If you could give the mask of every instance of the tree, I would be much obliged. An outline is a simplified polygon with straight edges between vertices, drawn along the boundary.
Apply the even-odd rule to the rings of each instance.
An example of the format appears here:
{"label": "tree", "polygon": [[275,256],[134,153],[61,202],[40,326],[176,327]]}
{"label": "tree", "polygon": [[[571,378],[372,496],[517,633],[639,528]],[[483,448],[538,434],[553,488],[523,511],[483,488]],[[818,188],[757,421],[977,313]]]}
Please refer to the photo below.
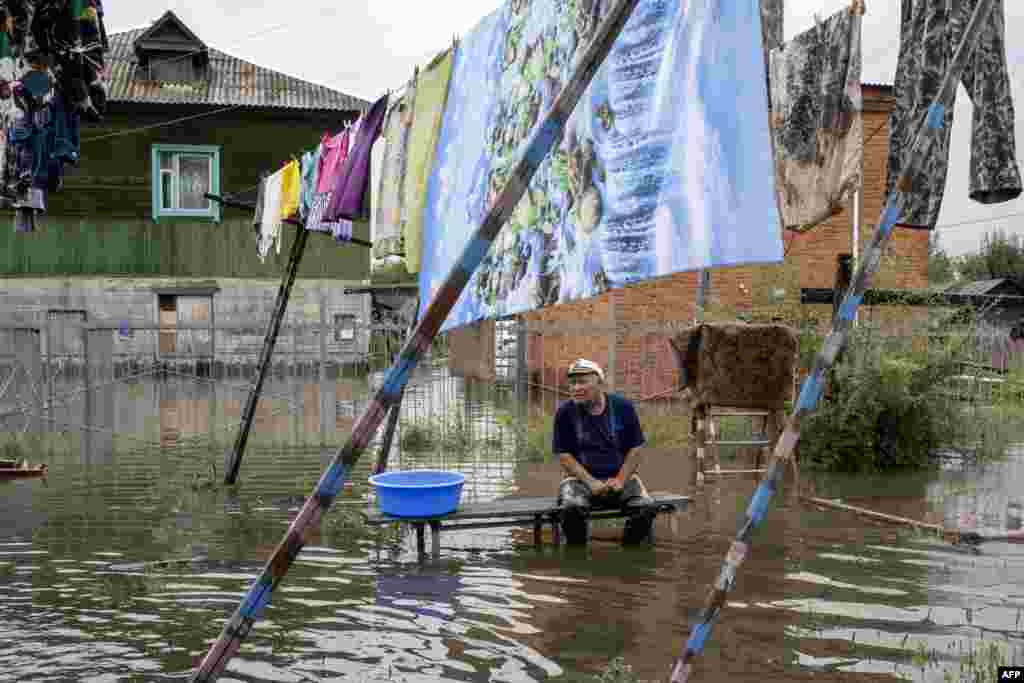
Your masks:
{"label": "tree", "polygon": [[968,280],[980,280],[1008,278],[1024,286],[1024,243],[1019,235],[1008,235],[1005,231],[999,230],[984,234],[979,252],[962,256],[955,265],[963,277]]}
{"label": "tree", "polygon": [[954,261],[945,251],[939,243],[938,232],[930,232],[928,247],[928,277],[930,285],[941,285],[949,283],[956,279],[956,270]]}

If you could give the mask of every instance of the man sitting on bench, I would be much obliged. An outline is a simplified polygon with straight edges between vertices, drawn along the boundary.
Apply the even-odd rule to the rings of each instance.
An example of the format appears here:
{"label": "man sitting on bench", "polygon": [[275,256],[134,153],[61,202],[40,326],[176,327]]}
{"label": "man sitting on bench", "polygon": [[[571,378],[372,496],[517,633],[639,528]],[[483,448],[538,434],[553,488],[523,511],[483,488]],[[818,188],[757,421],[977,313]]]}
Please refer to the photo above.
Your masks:
{"label": "man sitting on bench", "polygon": [[647,540],[655,514],[650,507],[651,501],[637,473],[640,457],[639,448],[645,441],[636,409],[630,400],[604,391],[604,373],[599,364],[580,358],[568,369],[568,378],[572,399],[562,404],[556,414],[554,423],[553,448],[566,475],[559,485],[558,504],[561,509],[562,528],[568,544],[586,544],[588,537],[589,514],[591,507],[621,507],[628,515],[623,535],[623,544],[636,544]]}

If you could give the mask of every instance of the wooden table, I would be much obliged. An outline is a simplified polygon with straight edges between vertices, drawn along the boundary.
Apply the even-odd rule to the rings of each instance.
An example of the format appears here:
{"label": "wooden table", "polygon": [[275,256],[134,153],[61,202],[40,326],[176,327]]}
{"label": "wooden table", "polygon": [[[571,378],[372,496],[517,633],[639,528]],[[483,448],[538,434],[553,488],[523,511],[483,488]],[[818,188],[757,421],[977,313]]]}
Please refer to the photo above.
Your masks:
{"label": "wooden table", "polygon": [[[540,546],[544,522],[551,524],[556,544],[561,542],[560,525],[561,511],[554,496],[541,497],[516,497],[462,505],[453,513],[436,517],[396,517],[374,510],[363,511],[365,522],[373,527],[397,522],[410,524],[415,527],[417,535],[417,547],[420,555],[425,554],[425,528],[428,524],[431,528],[432,554],[436,559],[440,553],[440,535],[442,529],[453,530],[533,525],[535,545]],[[688,507],[691,498],[679,494],[661,492],[651,494],[652,502],[650,506],[656,514],[681,512]],[[591,509],[590,519],[622,518],[630,514],[619,508]],[[651,538],[653,542],[653,525]]]}

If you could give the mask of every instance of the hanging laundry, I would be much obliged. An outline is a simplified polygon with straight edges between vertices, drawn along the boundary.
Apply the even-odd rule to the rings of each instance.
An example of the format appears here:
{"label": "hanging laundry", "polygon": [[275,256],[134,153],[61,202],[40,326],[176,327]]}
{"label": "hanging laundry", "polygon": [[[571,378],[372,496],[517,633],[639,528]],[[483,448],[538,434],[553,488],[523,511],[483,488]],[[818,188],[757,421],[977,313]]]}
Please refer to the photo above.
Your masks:
{"label": "hanging laundry", "polygon": [[[1004,2],[996,0],[960,80],[973,102],[971,158],[969,170],[969,197],[983,205],[1011,201],[1022,193],[1021,177],[1016,160],[1014,109],[1006,61]],[[901,0],[900,47],[894,89],[897,104],[890,118],[890,150],[886,191],[890,193],[904,166],[905,156],[936,95],[954,51],[959,45],[978,0],[957,0],[950,5],[949,0]],[[934,227],[939,215],[948,170],[948,151],[955,106],[952,100],[946,107],[943,134],[921,166],[921,170],[897,196],[900,225],[930,229]]]}
{"label": "hanging laundry", "polygon": [[771,83],[768,74],[770,68],[770,55],[772,51],[781,47],[784,41],[784,0],[760,0],[760,11],[762,38],[762,45],[765,65],[766,83]]}
{"label": "hanging laundry", "polygon": [[294,217],[298,211],[300,201],[301,183],[301,177],[299,163],[293,160],[289,162],[281,169],[282,177],[282,182],[280,216],[282,220]]}
{"label": "hanging laundry", "polygon": [[260,233],[257,244],[257,252],[262,262],[276,243],[276,253],[280,254],[281,244],[280,233],[282,225],[281,217],[282,189],[284,170],[282,169],[267,177],[264,186],[264,199],[261,217]]}
{"label": "hanging laundry", "polygon": [[317,193],[326,193],[332,189],[332,182],[336,177],[338,171],[347,157],[349,146],[348,141],[351,134],[346,130],[332,137],[325,135],[321,141]]}
{"label": "hanging laundry", "polygon": [[347,154],[351,154],[355,146],[355,143],[361,127],[365,119],[365,114],[363,114],[355,121],[349,131],[347,149],[346,147]]}
{"label": "hanging laundry", "polygon": [[[427,185],[434,162],[437,146],[446,109],[450,81],[453,70],[455,49],[448,51],[418,76],[416,87],[412,127],[409,133],[407,164],[404,186],[405,203],[407,212],[403,227],[403,232],[406,264],[411,274],[419,273],[421,264],[424,221],[424,212],[427,201]],[[462,84],[463,89],[471,85]],[[472,87],[480,87],[479,83]]]}
{"label": "hanging laundry", "polygon": [[854,193],[861,182],[863,162],[863,126],[861,80],[861,14],[855,7],[838,12],[815,27],[797,36],[770,55],[770,83],[772,131],[776,164],[776,179],[783,224],[792,230],[807,231],[843,209],[843,203]]}
{"label": "hanging laundry", "polygon": [[[563,127],[541,128],[612,3],[548,3],[507,0],[459,43],[424,209],[423,250],[420,283],[421,316],[465,253],[477,267],[441,330],[483,319],[515,314],[597,295],[612,288],[686,270],[753,263],[777,263],[783,259],[781,230],[756,229],[777,213],[760,22],[755,2],[689,2],[685,0],[640,0],[604,62]],[[508,173],[532,144],[557,132],[553,148],[539,163],[523,197],[493,242],[467,251],[471,239],[509,181]],[[587,5],[598,10],[585,16],[575,10]]]}
{"label": "hanging laundry", "polygon": [[379,203],[380,193],[380,181],[382,173],[382,166],[386,143],[386,139],[379,137],[371,149],[370,162],[370,201],[369,205],[370,221],[371,241],[375,238],[377,229],[376,220],[377,213],[376,209]]}
{"label": "hanging laundry", "polygon": [[312,200],[305,226],[307,230],[332,234],[338,241],[351,240],[352,228],[350,221],[324,221],[324,213],[331,199],[333,186],[348,155],[350,130],[346,130],[334,136],[324,136],[319,149],[319,158],[316,185],[317,191]]}
{"label": "hanging laundry", "polygon": [[379,199],[374,211],[377,222],[374,240],[374,257],[379,258],[392,255],[404,257],[401,235],[401,221],[409,146],[409,132],[413,122],[413,102],[416,96],[415,81],[406,89],[406,93],[391,106],[384,127],[385,144],[381,172]]}
{"label": "hanging laundry", "polygon": [[405,89],[404,95],[391,105],[384,126],[385,147],[382,162],[377,204],[373,208],[376,224],[374,234],[373,257],[371,261],[371,279],[379,281],[408,281],[409,275],[405,261],[404,244],[402,234],[402,222],[404,189],[409,133],[411,127],[415,90],[414,81]]}
{"label": "hanging laundry", "polygon": [[[34,231],[36,217],[46,209],[47,193],[61,189],[66,165],[78,163],[80,155],[80,123],[82,116],[97,122],[105,111],[106,93],[102,78],[106,68],[105,53],[109,48],[101,0],[6,0],[0,3],[0,13],[4,18],[0,30],[0,123],[3,129],[0,157],[0,204],[16,207],[15,230],[22,232]],[[14,68],[15,57],[19,66]]]}
{"label": "hanging laundry", "polygon": [[389,96],[385,94],[373,104],[359,125],[354,144],[332,187],[332,196],[324,215],[327,220],[356,220],[366,218],[369,212],[365,202],[367,188],[370,178],[370,158],[373,145],[380,133],[386,111]]}
{"label": "hanging laundry", "polygon": [[781,47],[784,41],[784,0],[760,0],[760,9],[762,36],[762,41],[766,55],[771,50]]}
{"label": "hanging laundry", "polygon": [[301,195],[299,211],[301,220],[305,223],[308,218],[317,189],[318,172],[320,156],[320,147],[316,149],[303,154],[301,162]]}

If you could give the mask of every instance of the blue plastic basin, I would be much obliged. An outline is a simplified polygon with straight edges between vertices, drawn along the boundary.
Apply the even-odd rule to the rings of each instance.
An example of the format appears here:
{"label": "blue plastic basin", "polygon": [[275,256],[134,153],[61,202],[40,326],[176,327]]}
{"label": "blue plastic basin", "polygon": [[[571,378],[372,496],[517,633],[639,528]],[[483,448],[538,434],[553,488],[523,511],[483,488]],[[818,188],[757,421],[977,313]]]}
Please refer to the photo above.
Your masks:
{"label": "blue plastic basin", "polygon": [[457,509],[465,479],[462,473],[437,470],[410,470],[383,473],[371,476],[369,481],[376,489],[380,511],[389,515],[403,517],[429,517],[445,515]]}

